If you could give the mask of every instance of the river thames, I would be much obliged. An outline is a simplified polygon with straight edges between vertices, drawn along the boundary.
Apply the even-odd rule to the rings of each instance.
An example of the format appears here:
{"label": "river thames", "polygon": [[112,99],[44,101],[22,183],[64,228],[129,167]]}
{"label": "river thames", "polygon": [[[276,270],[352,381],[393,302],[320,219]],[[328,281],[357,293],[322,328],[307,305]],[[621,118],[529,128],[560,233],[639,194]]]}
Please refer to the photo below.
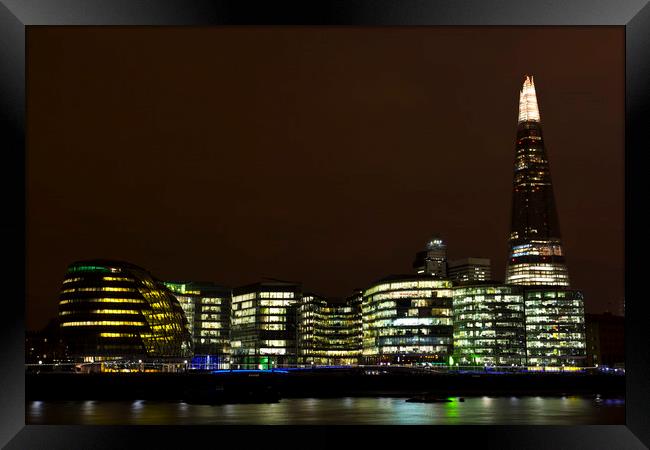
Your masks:
{"label": "river thames", "polygon": [[449,397],[453,401],[446,403],[407,403],[405,397],[285,398],[276,403],[260,404],[197,405],[181,402],[133,401],[30,401],[26,403],[26,424],[145,425],[323,425],[461,425],[477,424],[490,425],[560,425],[625,424],[625,403],[623,398],[598,398],[594,396],[520,397],[466,397],[460,402],[458,397]]}

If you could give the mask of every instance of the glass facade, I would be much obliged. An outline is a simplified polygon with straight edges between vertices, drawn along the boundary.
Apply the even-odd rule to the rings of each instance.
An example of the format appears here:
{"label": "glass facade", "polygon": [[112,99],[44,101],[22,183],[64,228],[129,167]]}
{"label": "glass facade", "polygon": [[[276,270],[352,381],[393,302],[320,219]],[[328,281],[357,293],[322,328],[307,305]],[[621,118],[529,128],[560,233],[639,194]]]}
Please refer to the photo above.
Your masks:
{"label": "glass facade", "polygon": [[277,282],[264,282],[233,289],[231,323],[231,343],[233,364],[235,368],[250,369],[269,369],[295,365],[297,361],[296,356],[296,311],[301,295],[301,286],[293,283]]}
{"label": "glass facade", "polygon": [[454,344],[454,361],[460,365],[525,366],[526,360],[524,298],[522,287],[488,283],[458,286],[453,289]]}
{"label": "glass facade", "polygon": [[427,275],[414,276],[396,276],[383,279],[364,291],[362,305],[362,320],[363,340],[362,361],[366,364],[388,363],[393,364],[441,363],[447,364],[452,350],[453,329],[452,304],[452,282]]}
{"label": "glass facade", "polygon": [[193,349],[196,356],[204,356],[200,364],[190,364],[194,367],[220,369],[229,368],[230,342],[231,300],[231,292],[229,288],[217,284],[206,282],[165,282],[166,286],[171,290],[179,301],[185,313],[189,323],[193,341]]}
{"label": "glass facade", "polygon": [[548,287],[538,287],[526,288],[525,293],[526,327],[526,343],[527,361],[529,368],[533,370],[543,368],[547,370],[567,370],[578,367],[584,367],[586,360],[586,346],[583,296],[578,290]]}
{"label": "glass facade", "polygon": [[362,332],[361,313],[361,291],[344,302],[339,304],[328,302],[323,298],[313,294],[306,294],[302,297],[298,308],[297,329],[298,355],[298,365],[356,365],[361,352],[361,336]]}
{"label": "glass facade", "polygon": [[191,351],[191,339],[186,318],[178,301],[162,283],[156,280],[145,270],[129,263],[99,260],[76,262],[70,265],[66,273],[59,299],[59,318],[62,336],[69,348],[71,355],[97,361],[118,358],[157,357],[187,357]]}
{"label": "glass facade", "polygon": [[506,273],[506,284],[530,285],[569,286],[569,279],[560,238],[560,231],[551,180],[549,164],[543,140],[541,122],[534,84],[532,78],[527,77],[521,92],[514,171],[511,231],[509,238],[510,249]]}
{"label": "glass facade", "polygon": [[195,311],[196,298],[193,292],[186,289],[187,284],[164,282],[164,284],[173,294],[180,304],[188,323],[188,331],[189,331],[193,341],[194,341],[195,337],[194,333]]}

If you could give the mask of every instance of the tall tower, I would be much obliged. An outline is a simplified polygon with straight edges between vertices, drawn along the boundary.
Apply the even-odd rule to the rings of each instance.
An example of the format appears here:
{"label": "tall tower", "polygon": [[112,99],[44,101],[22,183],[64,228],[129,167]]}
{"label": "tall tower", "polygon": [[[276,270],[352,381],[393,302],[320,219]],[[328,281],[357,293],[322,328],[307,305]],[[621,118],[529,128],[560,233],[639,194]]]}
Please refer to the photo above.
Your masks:
{"label": "tall tower", "polygon": [[447,278],[447,256],[446,245],[442,239],[437,235],[435,235],[427,242],[425,251],[417,252],[413,267],[418,274],[424,274],[433,275],[440,278]]}
{"label": "tall tower", "polygon": [[528,285],[569,286],[569,279],[560,237],[560,232],[551,180],[549,165],[544,146],[540,116],[533,78],[527,76],[520,94],[514,174],[511,231],[509,238],[509,254],[506,273],[507,284]]}

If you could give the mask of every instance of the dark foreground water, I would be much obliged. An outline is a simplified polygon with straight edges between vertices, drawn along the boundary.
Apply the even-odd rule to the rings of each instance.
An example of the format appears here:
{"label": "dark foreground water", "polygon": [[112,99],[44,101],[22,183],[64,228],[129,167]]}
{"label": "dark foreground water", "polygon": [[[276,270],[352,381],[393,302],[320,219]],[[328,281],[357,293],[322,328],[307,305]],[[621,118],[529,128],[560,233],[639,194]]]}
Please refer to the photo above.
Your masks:
{"label": "dark foreground water", "polygon": [[132,424],[151,425],[194,424],[199,425],[226,424],[273,425],[306,425],[329,424],[370,425],[393,425],[508,424],[570,425],[595,424],[623,424],[625,406],[623,398],[598,400],[593,397],[568,396],[564,397],[466,397],[464,403],[455,398],[453,402],[426,404],[405,402],[405,398],[380,397],[320,399],[315,398],[283,399],[278,403],[270,404],[196,405],[179,402],[130,401],[77,401],[73,402],[31,401],[26,404],[27,424],[71,424],[104,425]]}

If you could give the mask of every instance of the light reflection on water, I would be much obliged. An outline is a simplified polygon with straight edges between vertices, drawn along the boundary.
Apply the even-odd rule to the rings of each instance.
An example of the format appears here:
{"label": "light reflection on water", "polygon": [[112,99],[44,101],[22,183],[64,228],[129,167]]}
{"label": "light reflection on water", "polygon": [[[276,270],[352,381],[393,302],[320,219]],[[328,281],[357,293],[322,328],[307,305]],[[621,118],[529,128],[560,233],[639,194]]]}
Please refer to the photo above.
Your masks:
{"label": "light reflection on water", "polygon": [[591,397],[484,397],[466,397],[464,403],[455,398],[450,403],[407,403],[404,398],[391,398],[387,397],[318,399],[314,398],[294,399],[282,399],[279,403],[268,404],[197,405],[180,402],[126,401],[106,402],[100,401],[70,402],[51,402],[33,401],[26,404],[27,424],[80,424],[97,425],[120,424],[234,424],[266,425],[359,424],[375,425],[394,424],[398,425],[505,424],[624,424],[624,402],[623,398],[598,401]]}

